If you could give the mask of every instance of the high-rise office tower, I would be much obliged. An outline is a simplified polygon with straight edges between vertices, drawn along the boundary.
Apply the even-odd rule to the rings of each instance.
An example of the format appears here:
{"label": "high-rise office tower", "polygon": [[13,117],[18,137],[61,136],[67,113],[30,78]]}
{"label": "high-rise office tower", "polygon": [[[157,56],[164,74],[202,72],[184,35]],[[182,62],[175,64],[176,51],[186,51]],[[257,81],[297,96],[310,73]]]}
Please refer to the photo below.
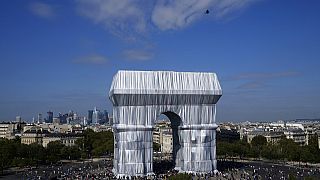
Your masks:
{"label": "high-rise office tower", "polygon": [[38,115],[37,123],[40,124],[42,123],[42,114],[40,112]]}
{"label": "high-rise office tower", "polygon": [[50,111],[48,113],[47,111],[47,116],[46,123],[53,123],[53,113],[54,112]]}
{"label": "high-rise office tower", "polygon": [[87,124],[91,124],[92,122],[93,114],[93,110],[88,110],[88,115]]}
{"label": "high-rise office tower", "polygon": [[21,116],[16,116],[16,122],[21,123]]}
{"label": "high-rise office tower", "polygon": [[67,120],[68,114],[61,115],[63,114],[59,113],[59,115],[60,123],[63,124],[67,123]]}
{"label": "high-rise office tower", "polygon": [[87,125],[87,121],[86,117],[83,117],[83,126],[86,126]]}
{"label": "high-rise office tower", "polygon": [[98,124],[101,116],[100,117],[100,112],[101,111],[97,110],[96,106],[93,111],[92,120],[92,124]]}
{"label": "high-rise office tower", "polygon": [[100,124],[104,124],[109,123],[109,119],[107,110],[104,110],[102,115],[103,117],[102,118],[102,122],[101,120]]}

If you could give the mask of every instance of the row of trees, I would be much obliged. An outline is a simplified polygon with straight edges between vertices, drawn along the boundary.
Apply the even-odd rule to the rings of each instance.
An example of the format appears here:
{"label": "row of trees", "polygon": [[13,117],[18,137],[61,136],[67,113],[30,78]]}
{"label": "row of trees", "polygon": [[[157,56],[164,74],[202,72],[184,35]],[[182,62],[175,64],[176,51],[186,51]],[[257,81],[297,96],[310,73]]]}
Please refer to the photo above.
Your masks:
{"label": "row of trees", "polygon": [[19,137],[13,140],[11,140],[0,138],[0,173],[3,173],[4,168],[15,167],[35,166],[39,165],[55,163],[62,159],[71,160],[77,160],[81,158],[88,158],[105,155],[113,153],[113,136],[112,132],[108,131],[102,132],[95,132],[88,128],[83,134],[83,138],[78,139],[76,142],[76,146],[69,147],[64,145],[59,141],[50,142],[45,149],[41,144],[34,143],[29,145],[21,144],[21,141]]}
{"label": "row of trees", "polygon": [[42,164],[47,164],[54,163],[62,159],[77,159],[80,157],[80,153],[79,149],[75,146],[76,147],[68,147],[57,141],[49,143],[46,149],[41,145],[35,143],[30,145],[22,144],[21,145],[20,138],[18,138],[11,140],[0,138],[0,169],[2,173],[5,168],[16,166],[20,167],[29,166],[34,166]]}
{"label": "row of trees", "polygon": [[266,137],[260,135],[253,138],[251,144],[240,140],[232,143],[228,142],[217,142],[217,155],[223,158],[234,157],[244,158],[242,157],[251,158],[263,158],[271,160],[294,161],[301,162],[320,163],[320,150],[318,144],[318,140],[317,136],[313,136],[309,141],[309,144],[305,146],[300,146],[291,139],[286,139],[284,136],[277,144],[267,143]]}
{"label": "row of trees", "polygon": [[81,151],[81,157],[84,158],[89,158],[102,156],[106,155],[110,155],[114,150],[114,140],[113,133],[110,131],[95,132],[91,129],[87,129],[83,134],[83,138],[77,140],[76,143],[79,148]]}

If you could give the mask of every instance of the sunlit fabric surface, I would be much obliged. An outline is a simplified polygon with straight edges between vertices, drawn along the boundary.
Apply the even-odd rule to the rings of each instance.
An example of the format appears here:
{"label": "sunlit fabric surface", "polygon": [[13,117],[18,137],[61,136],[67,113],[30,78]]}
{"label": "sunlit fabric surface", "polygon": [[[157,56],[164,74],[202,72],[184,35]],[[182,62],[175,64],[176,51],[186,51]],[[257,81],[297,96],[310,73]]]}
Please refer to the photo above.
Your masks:
{"label": "sunlit fabric surface", "polygon": [[110,99],[113,104],[113,129],[115,138],[114,155],[114,166],[113,171],[118,177],[133,176],[144,176],[153,174],[153,142],[152,138],[154,123],[157,118],[161,114],[165,114],[170,119],[173,132],[173,157],[175,161],[175,168],[181,172],[198,173],[210,172],[216,169],[216,135],[215,131],[217,127],[215,122],[216,110],[216,104],[221,96],[222,92],[219,82],[215,73],[185,72],[161,71],[118,71],[113,80],[109,94]]}

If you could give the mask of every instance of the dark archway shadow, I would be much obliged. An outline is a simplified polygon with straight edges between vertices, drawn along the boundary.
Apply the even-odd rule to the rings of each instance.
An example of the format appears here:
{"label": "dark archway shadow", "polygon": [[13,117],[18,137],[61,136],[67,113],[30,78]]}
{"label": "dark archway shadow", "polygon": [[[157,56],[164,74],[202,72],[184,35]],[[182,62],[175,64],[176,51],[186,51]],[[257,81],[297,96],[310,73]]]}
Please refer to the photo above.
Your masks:
{"label": "dark archway shadow", "polygon": [[177,155],[177,153],[181,147],[181,145],[179,141],[178,127],[182,125],[182,121],[180,117],[180,116],[173,112],[169,111],[161,113],[168,117],[171,123],[172,133],[173,148],[172,155],[172,159],[170,160],[161,160],[153,161],[154,173],[157,174],[162,174],[174,169]]}

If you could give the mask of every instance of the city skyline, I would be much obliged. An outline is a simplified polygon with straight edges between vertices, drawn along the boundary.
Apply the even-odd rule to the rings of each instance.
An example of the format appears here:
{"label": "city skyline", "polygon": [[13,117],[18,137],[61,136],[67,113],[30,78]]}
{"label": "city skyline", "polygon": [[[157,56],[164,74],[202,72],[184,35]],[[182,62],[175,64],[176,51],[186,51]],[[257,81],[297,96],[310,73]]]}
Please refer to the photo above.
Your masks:
{"label": "city skyline", "polygon": [[[86,116],[88,109],[96,106],[111,113],[112,106],[108,98],[109,88],[114,74],[119,70],[158,70],[214,72],[218,75],[224,95],[218,104],[218,122],[231,121],[261,120],[270,121],[304,118],[320,118],[320,96],[320,74],[318,70],[320,53],[320,5],[319,1],[277,1],[273,0],[243,1],[238,0],[222,2],[216,1],[185,1],[181,2],[161,1],[84,1],[1,1],[0,26],[0,80],[2,84],[0,96],[0,120],[14,120],[17,115],[30,120],[40,112],[44,114],[50,110],[56,113],[67,112],[71,109]],[[205,13],[208,8],[209,14]]]}

